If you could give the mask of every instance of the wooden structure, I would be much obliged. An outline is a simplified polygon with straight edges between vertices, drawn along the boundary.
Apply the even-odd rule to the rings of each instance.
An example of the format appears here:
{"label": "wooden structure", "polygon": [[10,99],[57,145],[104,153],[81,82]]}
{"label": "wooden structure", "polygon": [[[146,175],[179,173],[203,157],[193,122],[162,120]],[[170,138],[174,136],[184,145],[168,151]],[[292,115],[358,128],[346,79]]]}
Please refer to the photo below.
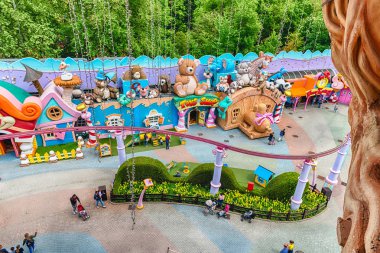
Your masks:
{"label": "wooden structure", "polygon": [[250,129],[250,124],[254,124],[251,121],[249,124],[245,123],[245,118],[249,117],[253,112],[253,108],[257,105],[262,103],[266,105],[266,109],[265,113],[272,113],[277,105],[281,103],[281,98],[275,98],[273,92],[267,89],[263,89],[263,93],[256,88],[252,87],[247,87],[239,90],[230,96],[233,101],[232,105],[227,108],[225,120],[218,117],[217,122],[219,126],[225,130],[229,130],[231,129],[238,128],[246,134],[249,138],[253,139],[263,137],[269,135],[266,133],[257,133],[255,136]]}

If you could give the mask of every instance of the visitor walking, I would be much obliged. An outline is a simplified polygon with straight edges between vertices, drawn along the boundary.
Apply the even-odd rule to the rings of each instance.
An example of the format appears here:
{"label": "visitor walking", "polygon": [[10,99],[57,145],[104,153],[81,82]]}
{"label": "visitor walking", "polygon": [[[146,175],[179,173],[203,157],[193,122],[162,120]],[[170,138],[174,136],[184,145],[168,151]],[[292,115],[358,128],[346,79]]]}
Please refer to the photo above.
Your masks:
{"label": "visitor walking", "polygon": [[80,203],[81,203],[78,197],[74,194],[70,199],[71,204],[73,209],[73,213],[74,215],[77,214],[77,204]]}
{"label": "visitor walking", "polygon": [[3,247],[0,243],[0,253],[10,253],[4,248]]}
{"label": "visitor walking", "polygon": [[33,253],[34,252],[36,247],[35,246],[35,242],[34,238],[37,236],[37,232],[36,231],[34,235],[30,235],[29,233],[25,233],[23,243],[24,246],[26,243],[27,248],[28,246],[29,252],[29,253]]}
{"label": "visitor walking", "polygon": [[337,103],[335,103],[334,108],[334,112],[335,114],[338,110],[338,106]]}
{"label": "visitor walking", "polygon": [[318,108],[321,108],[321,106],[323,102],[323,97],[321,94],[318,99]]}
{"label": "visitor walking", "polygon": [[144,135],[144,144],[146,147],[148,143],[148,139],[149,139],[146,133]]}
{"label": "visitor walking", "polygon": [[278,140],[279,142],[282,141],[285,135],[285,129],[283,129],[282,131],[281,129]]}
{"label": "visitor walking", "polygon": [[165,139],[166,145],[166,149],[169,150],[170,146],[170,137],[167,133]]}
{"label": "visitor walking", "polygon": [[268,145],[274,145],[275,143],[275,139],[273,133],[271,133],[268,138],[268,142],[269,140]]}
{"label": "visitor walking", "polygon": [[16,251],[14,252],[19,253],[24,253],[24,249],[20,247],[22,246],[18,245],[16,247]]}
{"label": "visitor walking", "polygon": [[283,249],[278,253],[288,253],[288,243],[284,243],[283,245]]}
{"label": "visitor walking", "polygon": [[96,202],[96,207],[99,208],[98,204],[100,203],[104,209],[106,207],[101,197],[102,195],[101,191],[95,191],[94,195],[94,199]]}
{"label": "visitor walking", "polygon": [[288,249],[288,253],[293,253],[294,247],[294,241],[292,240],[289,241]]}
{"label": "visitor walking", "polygon": [[317,96],[314,96],[311,103],[311,106],[314,106],[317,100]]}

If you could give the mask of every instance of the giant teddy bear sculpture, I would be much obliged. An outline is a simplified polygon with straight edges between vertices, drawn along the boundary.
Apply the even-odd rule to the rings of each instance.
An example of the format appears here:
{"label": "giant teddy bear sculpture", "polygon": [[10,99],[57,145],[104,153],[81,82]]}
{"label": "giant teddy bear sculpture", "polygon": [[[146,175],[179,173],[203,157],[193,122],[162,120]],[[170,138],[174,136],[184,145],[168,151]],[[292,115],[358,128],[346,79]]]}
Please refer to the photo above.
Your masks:
{"label": "giant teddy bear sculpture", "polygon": [[204,95],[208,88],[207,84],[199,84],[196,75],[195,77],[196,67],[200,64],[199,60],[184,59],[181,57],[178,61],[179,73],[176,77],[175,83],[173,89],[175,94],[180,97],[185,97],[189,95]]}

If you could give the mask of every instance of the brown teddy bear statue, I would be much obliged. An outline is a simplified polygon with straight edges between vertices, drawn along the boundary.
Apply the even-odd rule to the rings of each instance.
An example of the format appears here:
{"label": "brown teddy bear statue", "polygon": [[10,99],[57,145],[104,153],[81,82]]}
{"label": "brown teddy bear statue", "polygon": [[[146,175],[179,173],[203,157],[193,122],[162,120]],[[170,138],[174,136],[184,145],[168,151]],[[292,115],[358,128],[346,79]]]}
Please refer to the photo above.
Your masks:
{"label": "brown teddy bear statue", "polygon": [[123,75],[123,80],[132,80],[147,79],[147,77],[145,73],[141,67],[137,65],[133,65],[130,70],[127,70]]}
{"label": "brown teddy bear statue", "polygon": [[206,92],[208,87],[207,84],[199,84],[197,79],[195,75],[196,67],[200,64],[199,60],[184,59],[181,57],[178,61],[179,73],[176,77],[175,83],[173,89],[175,94],[180,97],[185,97],[189,95],[204,95]]}

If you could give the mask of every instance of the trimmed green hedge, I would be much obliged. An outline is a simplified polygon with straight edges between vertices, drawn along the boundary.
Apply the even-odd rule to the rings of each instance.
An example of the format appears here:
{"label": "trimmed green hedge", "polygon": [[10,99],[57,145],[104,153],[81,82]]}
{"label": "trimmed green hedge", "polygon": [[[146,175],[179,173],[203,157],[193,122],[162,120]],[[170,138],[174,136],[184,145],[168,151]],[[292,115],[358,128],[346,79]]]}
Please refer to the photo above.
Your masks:
{"label": "trimmed green hedge", "polygon": [[[214,169],[214,164],[212,163],[206,163],[200,165],[193,170],[191,174],[187,177],[187,182],[193,184],[197,184],[205,186],[210,186],[210,183],[213,177]],[[244,191],[243,187],[238,183],[234,174],[231,169],[227,167],[223,167],[222,169],[221,180],[221,188],[235,190]]]}
{"label": "trimmed green hedge", "polygon": [[[297,185],[299,174],[295,172],[287,172],[281,174],[277,176],[269,182],[265,189],[263,189],[263,195],[269,198],[269,199],[278,200],[284,202],[288,202],[293,195],[295,191]],[[304,190],[309,189],[309,184],[308,182]]]}

